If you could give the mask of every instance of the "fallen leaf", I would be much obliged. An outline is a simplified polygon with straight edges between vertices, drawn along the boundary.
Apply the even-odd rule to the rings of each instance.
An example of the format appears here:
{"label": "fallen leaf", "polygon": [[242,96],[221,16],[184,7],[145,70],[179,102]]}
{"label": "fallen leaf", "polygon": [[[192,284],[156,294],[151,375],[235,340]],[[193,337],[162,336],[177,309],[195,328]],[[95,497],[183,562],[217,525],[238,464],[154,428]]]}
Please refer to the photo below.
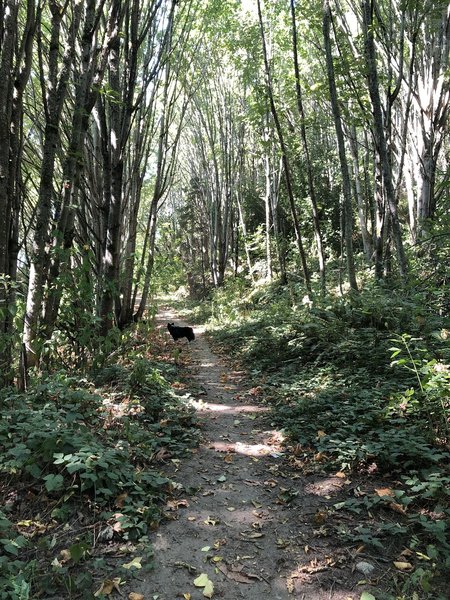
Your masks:
{"label": "fallen leaf", "polygon": [[212,598],[214,590],[213,582],[209,579],[207,574],[203,573],[197,577],[193,582],[196,587],[202,587],[204,588],[203,592],[203,596],[207,598]]}
{"label": "fallen leaf", "polygon": [[60,551],[61,561],[61,563],[65,563],[71,560],[71,555],[69,550],[68,549],[64,549]]}
{"label": "fallen leaf", "polygon": [[223,559],[223,557],[219,556],[215,556],[212,558],[212,562],[217,563],[221,562]]}
{"label": "fallen leaf", "polygon": [[208,581],[204,588],[203,592],[203,596],[207,598],[212,598],[214,590],[214,588],[213,584],[211,580],[208,580]]}
{"label": "fallen leaf", "polygon": [[176,510],[181,507],[189,507],[189,502],[185,499],[181,499],[183,500],[176,500],[168,501],[166,504],[166,508],[170,510]]}
{"label": "fallen leaf", "polygon": [[340,471],[336,473],[335,472],[335,477],[342,478],[340,479],[345,479],[347,477],[345,473],[341,471]]}
{"label": "fallen leaf", "polygon": [[227,510],[231,512],[235,511],[237,509],[234,507],[227,507]]}
{"label": "fallen leaf", "polygon": [[204,521],[204,524],[214,526],[220,521],[214,520],[210,517],[209,517]]}
{"label": "fallen leaf", "polygon": [[204,573],[202,573],[194,580],[193,584],[197,587],[205,587],[207,583],[209,580],[208,575]]}
{"label": "fallen leaf", "polygon": [[244,573],[241,566],[240,569],[233,569],[228,567],[224,562],[216,566],[226,577],[234,581],[241,583],[249,584],[255,582],[253,581],[258,580],[261,578],[259,576],[248,573]]}
{"label": "fallen leaf", "polygon": [[184,593],[183,596],[184,599],[187,600],[191,600],[191,594],[189,593]]}
{"label": "fallen leaf", "polygon": [[206,546],[202,548],[201,547],[201,552],[207,552],[211,550],[211,547],[210,546]]}
{"label": "fallen leaf", "polygon": [[327,519],[328,515],[326,511],[321,511],[319,510],[315,513],[314,518],[314,523],[318,525],[322,525]]}
{"label": "fallen leaf", "polygon": [[406,514],[406,509],[403,505],[396,503],[393,502],[389,504],[389,507],[394,511],[401,514]]}
{"label": "fallen leaf", "polygon": [[144,597],[144,595],[139,593],[133,592],[131,592],[128,596],[128,600],[145,600]]}
{"label": "fallen leaf", "polygon": [[248,533],[240,532],[240,535],[245,539],[254,540],[252,539],[257,539],[265,536],[263,535],[265,534],[258,532],[250,532]]}
{"label": "fallen leaf", "polygon": [[136,557],[130,562],[122,565],[123,568],[128,569],[134,568],[139,569],[143,568],[142,567],[141,562],[143,558],[144,557]]}
{"label": "fallen leaf", "polygon": [[225,482],[227,481],[227,477],[225,475],[221,475],[221,476],[217,478],[217,482]]}
{"label": "fallen leaf", "polygon": [[223,460],[227,463],[232,463],[234,458],[232,454],[226,454]]}
{"label": "fallen leaf", "polygon": [[275,487],[279,484],[278,483],[276,480],[272,479],[264,481],[264,485],[274,488]]}
{"label": "fallen leaf", "polygon": [[393,563],[396,568],[401,571],[409,571],[413,569],[413,565],[412,564],[408,562],[398,561],[394,561],[394,563]]}
{"label": "fallen leaf", "polygon": [[389,496],[391,497],[395,495],[392,489],[390,488],[377,488],[376,487],[375,492],[379,497]]}
{"label": "fallen leaf", "polygon": [[121,578],[115,578],[111,580],[104,580],[98,591],[94,593],[94,597],[98,597],[102,595],[109,595],[115,590],[120,593],[120,589],[119,586],[121,582]]}
{"label": "fallen leaf", "polygon": [[317,433],[317,438],[319,438],[319,439],[327,435],[325,431],[321,430],[320,429]]}

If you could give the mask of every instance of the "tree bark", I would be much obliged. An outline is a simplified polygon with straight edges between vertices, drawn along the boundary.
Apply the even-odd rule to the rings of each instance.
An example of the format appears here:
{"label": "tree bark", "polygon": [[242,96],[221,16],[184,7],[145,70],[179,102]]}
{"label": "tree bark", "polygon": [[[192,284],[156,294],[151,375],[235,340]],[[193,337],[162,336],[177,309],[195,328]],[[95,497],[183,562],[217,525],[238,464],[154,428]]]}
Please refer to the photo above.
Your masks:
{"label": "tree bark", "polygon": [[391,168],[385,133],[380,98],[375,45],[373,31],[373,11],[376,0],[363,0],[363,30],[368,84],[374,122],[374,133],[376,149],[380,159],[383,181],[383,189],[388,206],[393,237],[396,248],[398,265],[400,274],[403,279],[407,276],[407,260],[403,245],[401,227],[399,221]]}
{"label": "tree bark", "polygon": [[346,252],[347,272],[350,286],[352,290],[357,291],[358,287],[356,279],[354,260],[352,237],[353,233],[353,218],[351,188],[348,164],[346,155],[344,137],[341,119],[341,114],[337,94],[336,84],[331,44],[330,31],[331,22],[332,18],[329,0],[325,0],[323,7],[323,34],[326,57],[327,73],[332,110],[335,127],[342,178],[343,194],[344,239]]}
{"label": "tree bark", "polygon": [[311,205],[315,238],[319,262],[319,270],[322,294],[326,293],[326,280],[325,261],[317,200],[314,179],[313,168],[310,156],[309,146],[306,133],[305,116],[300,79],[300,72],[298,58],[298,49],[297,32],[295,8],[295,0],[290,0],[292,27],[292,37],[294,68],[296,88],[297,107],[300,119],[300,130],[306,164],[309,194]]}
{"label": "tree bark", "polygon": [[261,1],[257,0],[257,6],[261,37],[265,70],[267,82],[267,90],[270,107],[280,145],[284,169],[286,186],[295,233],[295,237],[304,279],[305,285],[308,292],[312,294],[309,271],[307,264],[303,243],[301,231],[294,194],[291,168],[288,156],[287,148],[274,99],[271,72],[268,57],[266,41],[261,8]]}

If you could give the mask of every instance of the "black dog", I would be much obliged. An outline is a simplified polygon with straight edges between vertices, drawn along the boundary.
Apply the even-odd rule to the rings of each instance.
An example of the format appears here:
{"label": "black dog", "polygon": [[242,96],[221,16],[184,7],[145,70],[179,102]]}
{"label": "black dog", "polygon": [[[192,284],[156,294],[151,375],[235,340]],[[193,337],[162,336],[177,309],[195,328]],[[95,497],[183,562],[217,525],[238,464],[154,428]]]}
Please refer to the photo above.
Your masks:
{"label": "black dog", "polygon": [[167,327],[172,337],[175,341],[184,337],[186,337],[189,342],[195,339],[195,335],[192,327],[187,327],[189,326],[183,327],[177,326],[173,323],[167,323]]}

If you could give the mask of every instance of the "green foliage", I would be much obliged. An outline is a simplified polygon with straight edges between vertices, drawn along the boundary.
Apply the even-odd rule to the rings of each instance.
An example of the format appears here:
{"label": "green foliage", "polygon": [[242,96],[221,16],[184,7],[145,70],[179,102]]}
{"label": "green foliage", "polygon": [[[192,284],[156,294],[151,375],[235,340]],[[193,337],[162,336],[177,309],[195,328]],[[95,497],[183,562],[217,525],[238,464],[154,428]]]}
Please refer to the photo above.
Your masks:
{"label": "green foliage", "polygon": [[[368,285],[358,296],[303,303],[302,288],[292,284],[284,289],[274,285],[241,292],[234,304],[224,295],[228,306],[214,309],[221,319],[212,320],[211,336],[225,352],[246,365],[264,390],[265,401],[272,406],[271,421],[284,430],[288,445],[295,446],[295,454],[308,471],[338,470],[363,476],[368,483],[373,476],[395,477],[400,483],[393,491],[394,497],[381,497],[373,492],[361,492],[335,506],[337,510],[349,510],[360,516],[362,522],[355,528],[339,527],[336,533],[351,542],[381,549],[392,539],[397,539],[429,563],[400,585],[401,592],[420,589],[427,594],[433,587],[432,583],[449,561],[450,548],[445,526],[450,516],[448,431],[449,397],[450,392],[448,322],[427,304],[427,296],[416,291],[400,295],[387,287]],[[398,520],[382,519],[396,502]],[[367,513],[380,515],[375,523],[362,521]]]}
{"label": "green foliage", "polygon": [[[155,457],[160,453],[175,456],[192,447],[197,441],[193,411],[187,406],[187,399],[176,395],[158,365],[142,357],[134,357],[119,364],[111,364],[97,370],[94,379],[99,389],[88,379],[76,375],[69,377],[63,371],[44,379],[27,394],[13,394],[5,390],[1,397],[2,420],[0,424],[0,482],[13,486],[20,498],[22,494],[31,493],[46,508],[33,507],[36,512],[27,523],[42,521],[42,532],[35,536],[39,543],[31,545],[28,536],[19,534],[21,527],[16,524],[18,507],[14,501],[5,503],[5,513],[0,513],[0,536],[2,576],[0,598],[11,600],[36,597],[41,589],[58,593],[62,586],[71,594],[81,585],[92,585],[90,573],[98,556],[91,537],[77,531],[78,515],[83,514],[84,528],[95,522],[119,540],[149,546],[148,533],[161,520],[161,504],[173,488],[172,482],[155,468]],[[61,549],[67,549],[66,532],[60,540],[56,523],[67,523],[66,528],[77,541],[69,546],[70,560],[68,564],[58,563],[53,574],[46,567]],[[82,582],[74,566],[83,561],[86,579]]]}

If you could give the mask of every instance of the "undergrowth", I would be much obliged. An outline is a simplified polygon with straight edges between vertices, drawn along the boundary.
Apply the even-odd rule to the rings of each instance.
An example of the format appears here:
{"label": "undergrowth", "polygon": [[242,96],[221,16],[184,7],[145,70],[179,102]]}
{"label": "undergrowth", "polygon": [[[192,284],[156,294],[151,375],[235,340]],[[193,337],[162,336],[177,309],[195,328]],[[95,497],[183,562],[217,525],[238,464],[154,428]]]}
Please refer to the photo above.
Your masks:
{"label": "undergrowth", "polygon": [[[449,461],[450,351],[449,336],[450,318],[438,314],[423,296],[371,285],[358,295],[310,302],[296,286],[268,285],[234,294],[235,283],[219,292],[210,304],[210,335],[216,346],[245,366],[264,393],[264,401],[272,406],[271,420],[284,431],[292,462],[307,472],[340,472],[343,476],[364,478],[366,491],[337,505],[334,510],[356,511],[368,518],[368,523],[351,530],[337,529],[336,533],[351,543],[383,548],[394,539],[411,554],[411,571],[391,583],[395,596],[437,598],[436,583],[450,565],[450,548],[446,524],[449,518]],[[393,482],[386,486],[386,497],[376,492],[376,481]],[[378,510],[379,518],[374,522],[368,517]]]}
{"label": "undergrowth", "polygon": [[[139,554],[138,567],[151,565],[152,551],[148,536],[163,517],[164,502],[177,485],[162,473],[162,462],[175,458],[196,445],[197,433],[195,418],[187,397],[175,393],[171,385],[177,378],[177,369],[168,363],[168,356],[152,357],[142,343],[119,354],[94,372],[83,374],[59,372],[40,379],[26,395],[4,390],[0,398],[2,417],[0,424],[0,490],[4,505],[0,513],[0,598],[6,600],[25,600],[33,598],[92,598],[95,583],[102,574],[106,576],[114,566],[114,577],[132,578],[131,556]],[[117,568],[117,556],[123,556],[123,567]]]}

